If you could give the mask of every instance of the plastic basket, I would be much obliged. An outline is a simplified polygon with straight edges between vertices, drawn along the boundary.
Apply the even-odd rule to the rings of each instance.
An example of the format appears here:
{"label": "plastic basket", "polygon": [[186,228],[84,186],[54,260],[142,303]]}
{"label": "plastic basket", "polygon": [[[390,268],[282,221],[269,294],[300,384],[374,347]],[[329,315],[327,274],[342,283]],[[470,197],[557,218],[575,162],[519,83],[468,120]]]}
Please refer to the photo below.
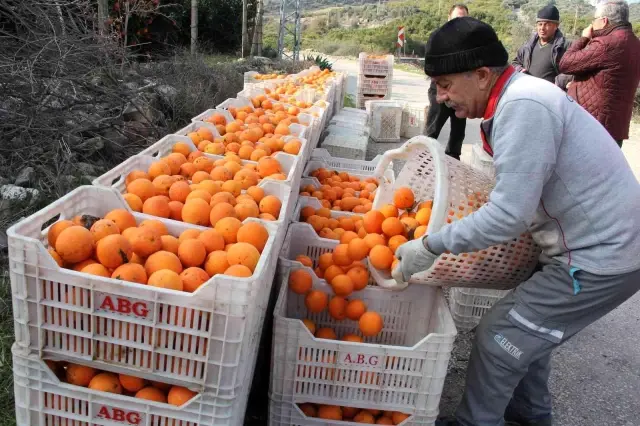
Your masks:
{"label": "plastic basket", "polygon": [[[240,278],[223,275],[215,276],[193,293],[181,292],[100,277],[60,268],[46,250],[48,223],[84,214],[102,217],[110,210],[126,207],[112,190],[84,185],[78,188],[52,204],[9,228],[9,261],[16,339],[18,346],[43,357],[76,362],[107,370],[117,367],[121,372],[152,380],[200,389],[226,397],[236,396],[245,378],[246,369],[241,362],[241,354],[255,338],[259,338],[259,314],[266,304],[280,246],[276,244],[277,226],[263,222],[269,233],[269,238],[252,277]],[[161,220],[175,237],[188,228],[207,229],[178,222]],[[142,215],[133,213],[138,223],[146,218]]]}
{"label": "plastic basket", "polygon": [[188,426],[207,426],[211,425],[230,426],[241,426],[244,420],[246,401],[246,395],[230,398],[217,397],[206,392],[201,393],[180,407],[162,403],[148,401],[124,395],[102,392],[61,382],[36,353],[27,355],[17,346],[12,347],[16,420],[16,426],[75,426],[118,425],[135,426],[139,425]]}
{"label": "plastic basket", "polygon": [[401,136],[405,138],[410,138],[424,134],[426,127],[428,104],[410,104],[408,103],[403,106],[402,115]]}
{"label": "plastic basket", "polygon": [[[385,326],[379,335],[365,338],[365,344],[314,338],[300,319],[309,318],[319,327],[330,327],[340,336],[349,333],[359,334],[357,322],[349,320],[337,321],[331,318],[327,311],[309,315],[304,303],[304,295],[298,295],[290,291],[287,284],[290,270],[300,269],[300,264],[280,259],[278,276],[282,278],[278,299],[274,313],[274,323],[270,396],[293,403],[304,402],[398,411],[411,414],[419,410],[437,411],[439,404],[456,330],[441,289],[427,286],[411,286],[404,291],[390,295],[386,289],[367,287],[353,295],[365,302],[368,308],[377,312],[383,317]],[[332,294],[330,285],[312,275],[314,288]]]}
{"label": "plastic basket", "polygon": [[472,148],[471,162],[471,166],[481,171],[490,177],[495,178],[495,170],[492,157],[485,152],[481,144],[474,144]]}
{"label": "plastic basket", "polygon": [[483,315],[497,302],[509,293],[511,290],[497,290],[473,288],[455,288],[451,288],[449,299],[449,303],[451,314],[458,329],[467,331],[476,327],[479,323]]}
{"label": "plastic basket", "polygon": [[[456,221],[480,207],[487,199],[494,185],[494,180],[472,167],[445,155],[443,146],[436,140],[421,135],[411,139],[398,149],[385,152],[378,166],[377,175],[382,175],[386,169],[388,161],[400,159],[407,161],[392,185],[381,182],[373,205],[374,209],[392,201],[395,188],[406,186],[411,188],[415,195],[416,201],[433,200],[432,214],[427,229],[427,235],[436,232],[449,222]],[[429,270],[413,275],[410,282],[438,286],[469,287],[497,289],[510,289],[529,278],[538,261],[540,250],[528,232],[507,242],[480,251],[456,255],[449,253],[442,254]],[[379,271],[374,271],[379,285],[398,289],[398,285],[390,276]]]}
{"label": "plastic basket", "polygon": [[[317,418],[310,418],[305,415],[295,403],[287,402],[279,400],[270,396],[269,403],[269,426],[358,426],[363,424],[346,420],[338,422],[334,421],[329,421]],[[429,412],[422,410],[416,410],[416,413],[401,423],[402,426],[434,426],[438,415],[438,410]]]}
{"label": "plastic basket", "polygon": [[394,59],[393,55],[387,55],[383,58],[371,58],[369,54],[361,52],[358,59],[359,73],[364,75],[383,76],[391,76],[393,73],[393,69]]}
{"label": "plastic basket", "polygon": [[357,83],[357,89],[359,93],[367,94],[384,95],[392,95],[392,81],[391,76],[381,77],[366,77],[363,75],[359,75]]}
{"label": "plastic basket", "polygon": [[369,140],[368,136],[364,135],[348,134],[328,134],[321,144],[321,147],[327,150],[333,157],[341,157],[356,160],[365,160]]}
{"label": "plastic basket", "polygon": [[366,109],[370,116],[370,120],[371,138],[377,142],[396,142],[400,141],[400,136],[402,124],[402,117],[403,107],[402,103],[395,101],[371,101],[366,103]]}

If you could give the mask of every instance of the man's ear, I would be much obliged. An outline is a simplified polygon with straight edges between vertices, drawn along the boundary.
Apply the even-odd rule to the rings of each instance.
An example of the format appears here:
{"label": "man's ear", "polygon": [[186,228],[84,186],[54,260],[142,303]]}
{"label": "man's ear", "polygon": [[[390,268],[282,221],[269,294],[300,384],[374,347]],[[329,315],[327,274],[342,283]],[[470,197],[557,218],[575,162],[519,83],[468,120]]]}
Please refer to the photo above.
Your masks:
{"label": "man's ear", "polygon": [[491,70],[487,67],[482,67],[475,70],[475,74],[477,79],[479,89],[484,90],[488,90],[491,86],[493,72],[492,74]]}

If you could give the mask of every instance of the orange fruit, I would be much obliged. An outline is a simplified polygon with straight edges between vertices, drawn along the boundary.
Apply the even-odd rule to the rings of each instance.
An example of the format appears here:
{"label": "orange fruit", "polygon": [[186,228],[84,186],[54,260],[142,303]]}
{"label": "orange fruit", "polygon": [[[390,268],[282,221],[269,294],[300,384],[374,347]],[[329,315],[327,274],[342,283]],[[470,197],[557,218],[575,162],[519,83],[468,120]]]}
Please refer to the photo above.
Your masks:
{"label": "orange fruit", "polygon": [[424,225],[424,226],[428,225],[430,219],[431,213],[431,209],[429,208],[421,208],[416,214],[415,220],[416,219],[420,225]]}
{"label": "orange fruit", "polygon": [[331,317],[337,320],[342,320],[346,318],[346,309],[348,302],[343,297],[339,296],[333,296],[329,302],[328,306],[328,310]]}
{"label": "orange fruit", "polygon": [[364,240],[365,239],[355,238],[348,243],[348,254],[351,260],[356,261],[364,259],[369,253],[370,249],[368,245]]}
{"label": "orange fruit", "polygon": [[362,343],[364,342],[363,338],[357,335],[353,334],[348,334],[344,336],[343,336],[342,340],[345,341],[358,343]]}
{"label": "orange fruit", "polygon": [[337,339],[337,336],[333,329],[326,327],[325,327],[317,329],[315,335],[316,338],[335,340]]}
{"label": "orange fruit", "polygon": [[212,206],[209,218],[211,226],[215,226],[220,220],[227,217],[231,217],[236,218],[237,216],[234,207],[230,204],[226,202],[220,202]]}
{"label": "orange fruit", "polygon": [[279,162],[274,158],[266,156],[268,157],[263,157],[258,160],[257,172],[259,173],[262,178],[272,175],[277,174],[281,172],[281,166]]}
{"label": "orange fruit", "polygon": [[122,387],[118,378],[115,374],[103,372],[94,376],[91,380],[88,386],[91,389],[103,392],[119,394],[123,393],[122,392]]}
{"label": "orange fruit", "polygon": [[162,269],[153,273],[149,276],[147,284],[151,286],[182,291],[184,287],[182,281],[180,277],[177,273],[172,270],[166,269]]}
{"label": "orange fruit", "polygon": [[415,201],[415,197],[413,192],[410,188],[406,187],[401,187],[394,192],[394,196],[393,201],[396,207],[400,209],[410,209],[413,205]]}
{"label": "orange fruit", "polygon": [[171,167],[164,161],[158,161],[153,163],[152,163],[148,170],[148,175],[150,180],[152,181],[159,176],[164,175],[171,175]]}
{"label": "orange fruit", "polygon": [[185,203],[188,196],[191,192],[191,189],[189,183],[185,181],[177,181],[172,184],[169,190],[169,196],[172,201],[179,201]]}
{"label": "orange fruit", "polygon": [[395,425],[390,417],[383,416],[378,418],[375,424],[380,425]]}
{"label": "orange fruit", "polygon": [[377,245],[386,245],[386,241],[384,237],[384,236],[381,235],[376,233],[370,233],[372,234],[367,234],[363,239],[368,245],[371,249]]}
{"label": "orange fruit", "polygon": [[372,266],[378,269],[386,270],[390,269],[391,265],[393,261],[393,252],[389,247],[381,245],[377,245],[371,249],[369,256],[369,260]]}
{"label": "orange fruit", "polygon": [[363,335],[367,337],[371,337],[376,335],[382,331],[383,327],[383,320],[381,316],[377,313],[372,311],[367,311],[360,317],[359,322],[359,328]]}
{"label": "orange fruit", "polygon": [[341,421],[342,419],[342,411],[340,407],[331,405],[320,405],[318,408],[318,418],[330,420],[334,420]]}
{"label": "orange fruit", "polygon": [[319,266],[321,270],[325,271],[329,266],[333,265],[333,254],[332,252],[328,252],[323,254],[319,256],[318,263]]}
{"label": "orange fruit", "polygon": [[361,266],[357,266],[352,268],[347,271],[347,275],[351,280],[353,284],[353,291],[360,291],[366,287],[369,280],[369,274],[366,268]]}
{"label": "orange fruit", "polygon": [[260,259],[260,252],[251,244],[242,242],[239,242],[232,245],[227,252],[227,257],[230,265],[243,265],[250,269],[253,273]]}
{"label": "orange fruit", "polygon": [[197,198],[186,201],[182,210],[182,218],[184,222],[202,226],[209,226],[210,222],[209,218],[211,209],[209,203],[202,199]]}
{"label": "orange fruit", "polygon": [[209,276],[213,277],[217,274],[224,274],[226,270],[230,267],[227,257],[227,253],[222,250],[217,250],[212,252],[208,255],[204,266],[205,270]]}
{"label": "orange fruit", "polygon": [[345,297],[350,295],[353,291],[354,287],[353,283],[350,277],[344,273],[333,278],[331,282],[331,285],[336,295]]}
{"label": "orange fruit", "polygon": [[187,267],[192,267],[199,266],[203,264],[207,255],[206,247],[203,242],[198,239],[188,239],[180,243],[178,251],[178,256],[183,265]]}
{"label": "orange fruit", "polygon": [[133,170],[126,176],[125,181],[125,185],[127,185],[137,179],[143,179],[150,180],[149,175],[145,172],[141,170]]}
{"label": "orange fruit", "polygon": [[181,406],[198,394],[184,387],[178,386],[173,386],[169,391],[167,397],[167,402],[172,405],[177,406]]}
{"label": "orange fruit", "polygon": [[94,236],[89,230],[82,226],[73,225],[63,229],[55,240],[55,250],[64,262],[71,263],[77,263],[86,260],[92,256],[94,249]]}
{"label": "orange fruit", "polygon": [[310,417],[317,417],[317,411],[316,407],[312,404],[306,403],[302,403],[304,404],[299,404],[299,409],[303,412],[305,416]]}
{"label": "orange fruit", "polygon": [[137,377],[121,374],[119,374],[118,378],[123,389],[129,392],[137,392],[144,388],[146,382],[144,379]]}
{"label": "orange fruit", "polygon": [[160,390],[152,386],[147,387],[140,390],[135,394],[135,398],[153,401],[157,402],[166,403],[167,399],[166,395]]}
{"label": "orange fruit", "polygon": [[146,272],[149,277],[158,270],[169,269],[173,271],[177,274],[181,273],[183,271],[183,267],[177,255],[167,251],[162,250],[155,253],[148,257],[144,265]]}
{"label": "orange fruit", "polygon": [[328,295],[322,291],[318,290],[312,290],[307,293],[305,300],[305,305],[310,312],[315,313],[319,313],[323,311],[327,307],[328,301]]}
{"label": "orange fruit", "polygon": [[46,251],[48,251],[50,255],[51,255],[58,265],[58,266],[62,267],[64,266],[64,262],[57,252],[52,248],[50,248]]}
{"label": "orange fruit", "polygon": [[197,238],[199,240],[204,244],[207,254],[219,250],[224,250],[225,243],[224,239],[220,233],[214,229],[207,229],[199,234]]}
{"label": "orange fruit", "polygon": [[342,268],[336,265],[330,265],[324,272],[323,276],[326,281],[331,284],[332,281],[336,276],[344,274],[344,272]]}
{"label": "orange fruit", "polygon": [[395,217],[399,217],[399,213],[397,207],[392,204],[387,204],[383,206],[378,210],[385,216],[385,218]]}
{"label": "orange fruit", "polygon": [[133,263],[128,263],[122,265],[115,269],[111,275],[111,278],[117,279],[130,282],[135,282],[141,284],[146,284],[148,278],[145,270],[143,266],[139,264]]}
{"label": "orange fruit", "polygon": [[339,266],[346,266],[351,264],[352,260],[349,255],[348,244],[340,244],[335,247],[333,254],[333,263]]}
{"label": "orange fruit", "polygon": [[133,253],[131,243],[123,236],[119,234],[109,235],[99,241],[96,246],[96,256],[98,261],[107,268],[115,269],[121,265],[129,262]]}
{"label": "orange fruit", "polygon": [[388,237],[392,237],[398,235],[402,235],[405,230],[403,223],[398,218],[394,217],[389,217],[384,220],[382,224],[382,230],[384,234]]}
{"label": "orange fruit", "polygon": [[388,245],[392,252],[395,254],[397,248],[408,241],[407,238],[402,235],[395,235],[389,239]]}
{"label": "orange fruit", "polygon": [[167,251],[173,253],[177,255],[178,254],[179,242],[178,238],[175,237],[170,235],[162,235],[161,239],[162,245],[162,249],[160,250]]}
{"label": "orange fruit", "polygon": [[382,234],[382,224],[386,218],[381,212],[376,210],[373,210],[365,213],[363,221],[363,226],[367,233],[370,234],[374,233],[378,234]]}
{"label": "orange fruit", "polygon": [[49,247],[54,248],[58,237],[62,231],[69,227],[74,226],[73,222],[69,220],[63,220],[55,223],[49,228],[47,237],[48,239]]}
{"label": "orange fruit", "polygon": [[89,386],[90,383],[97,373],[97,370],[91,367],[75,364],[69,363],[66,369],[66,379],[68,383],[79,386],[85,387]]}
{"label": "orange fruit", "polygon": [[94,237],[94,241],[97,242],[108,235],[119,234],[120,232],[117,226],[113,221],[106,219],[102,219],[97,221],[91,226],[90,230]]}
{"label": "orange fruit", "polygon": [[215,225],[215,230],[219,232],[223,237],[226,244],[231,244],[237,242],[237,235],[239,230],[242,226],[242,222],[234,217],[226,217],[217,221]]}
{"label": "orange fruit", "polygon": [[162,249],[162,241],[161,237],[156,230],[151,227],[141,227],[132,232],[132,236],[130,239],[131,247],[134,253],[143,258],[145,258]]}
{"label": "orange fruit", "polygon": [[179,275],[182,281],[184,291],[189,292],[193,292],[210,278],[206,271],[200,268],[196,267],[191,267],[186,269]]}
{"label": "orange fruit", "polygon": [[353,419],[355,423],[374,424],[375,424],[375,419],[373,415],[367,411],[363,410],[358,413]]}
{"label": "orange fruit", "polygon": [[178,221],[182,221],[182,210],[184,206],[184,204],[178,201],[170,201],[168,204],[170,211],[170,213],[169,218]]}
{"label": "orange fruit", "polygon": [[311,333],[313,335],[315,335],[316,329],[315,323],[312,320],[308,319],[302,319],[303,323]]}
{"label": "orange fruit", "polygon": [[236,265],[232,265],[224,272],[225,274],[237,277],[250,277],[254,274],[253,273],[249,268],[243,265],[237,264]]}
{"label": "orange fruit", "polygon": [[93,275],[109,278],[111,275],[107,269],[106,267],[99,263],[96,263],[88,265],[81,269],[81,272]]}
{"label": "orange fruit", "polygon": [[164,196],[160,196],[156,195],[147,199],[143,203],[143,207],[142,211],[143,213],[164,218],[169,218],[171,211],[169,205],[169,201],[168,197]]}
{"label": "orange fruit", "polygon": [[249,195],[253,198],[256,203],[259,203],[265,195],[264,191],[261,187],[255,186],[251,186],[253,187],[248,188],[246,192]]}
{"label": "orange fruit", "polygon": [[392,420],[394,425],[397,425],[401,423],[405,420],[410,417],[409,415],[399,412],[395,411],[397,412],[393,412],[392,416]]}
{"label": "orange fruit", "polygon": [[289,287],[294,293],[301,294],[307,294],[312,288],[312,278],[310,274],[306,270],[302,269],[299,269],[292,271],[289,277]]}
{"label": "orange fruit", "polygon": [[149,220],[145,220],[141,222],[138,228],[150,228],[156,231],[159,236],[168,235],[168,229],[166,225],[162,222],[160,220],[150,219]]}
{"label": "orange fruit", "polygon": [[356,321],[360,319],[360,318],[367,310],[366,304],[361,300],[357,299],[353,299],[348,302],[346,309],[346,314],[349,319]]}
{"label": "orange fruit", "polygon": [[341,244],[349,244],[353,239],[358,238],[358,234],[352,231],[345,231],[343,235],[341,236],[340,241]]}
{"label": "orange fruit", "polygon": [[252,199],[250,202],[246,201],[238,203],[234,207],[235,213],[239,220],[243,221],[250,217],[256,218],[260,215],[260,211],[258,206]]}
{"label": "orange fruit", "polygon": [[361,411],[360,409],[353,407],[342,407],[343,417],[345,419],[353,419],[353,417]]}
{"label": "orange fruit", "polygon": [[201,233],[201,231],[197,229],[187,229],[181,233],[178,239],[179,243],[180,244],[189,239],[198,239]]}
{"label": "orange fruit", "polygon": [[295,260],[310,268],[313,268],[313,264],[312,260],[308,256],[302,255],[298,255]]}
{"label": "orange fruit", "polygon": [[259,204],[260,212],[270,214],[277,219],[279,217],[282,204],[280,200],[276,197],[272,195],[267,195],[260,200]]}
{"label": "orange fruit", "polygon": [[155,188],[155,195],[160,195],[169,196],[169,190],[172,185],[175,181],[175,177],[166,175],[161,175],[154,179],[152,183]]}
{"label": "orange fruit", "polygon": [[111,211],[105,215],[104,219],[110,220],[114,222],[120,231],[121,233],[128,228],[132,227],[136,227],[137,224],[134,216],[128,211],[124,209],[116,209]]}

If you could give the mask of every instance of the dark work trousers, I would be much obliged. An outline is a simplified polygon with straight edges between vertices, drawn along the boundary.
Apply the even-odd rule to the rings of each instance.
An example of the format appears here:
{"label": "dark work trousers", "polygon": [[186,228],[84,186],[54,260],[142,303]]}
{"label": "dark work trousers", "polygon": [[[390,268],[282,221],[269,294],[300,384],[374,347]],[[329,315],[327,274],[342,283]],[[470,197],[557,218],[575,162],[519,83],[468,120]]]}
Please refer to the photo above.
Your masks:
{"label": "dark work trousers", "polygon": [[504,426],[503,416],[506,410],[517,417],[530,422],[546,420],[545,424],[551,424],[551,397],[548,387],[551,353],[556,348],[585,327],[610,312],[637,292],[640,288],[640,271],[610,276],[599,276],[566,265],[556,260],[545,259],[540,270],[493,306],[483,317],[477,329],[467,371],[465,392],[455,415],[461,426]]}
{"label": "dark work trousers", "polygon": [[623,140],[616,140],[616,142],[619,146],[621,149],[623,142]]}
{"label": "dark work trousers", "polygon": [[436,100],[436,86],[432,84],[428,91],[428,95],[430,103],[427,120],[426,136],[437,139],[447,119],[451,120],[450,124],[451,128],[448,143],[446,149],[446,154],[459,160],[460,158],[463,141],[465,136],[466,118],[459,118],[455,116],[455,111],[444,104],[438,104]]}

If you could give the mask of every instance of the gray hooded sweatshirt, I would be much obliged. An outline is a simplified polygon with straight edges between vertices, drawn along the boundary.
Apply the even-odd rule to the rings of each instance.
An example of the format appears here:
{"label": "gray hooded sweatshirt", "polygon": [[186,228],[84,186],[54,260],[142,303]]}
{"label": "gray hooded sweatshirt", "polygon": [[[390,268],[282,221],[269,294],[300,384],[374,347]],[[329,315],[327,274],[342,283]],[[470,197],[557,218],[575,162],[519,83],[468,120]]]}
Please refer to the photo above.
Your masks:
{"label": "gray hooded sweatshirt", "polygon": [[427,244],[436,255],[448,251],[455,254],[480,250],[516,237],[529,230],[545,255],[576,268],[598,275],[617,275],[640,269],[640,186],[620,149],[602,125],[562,90],[546,81],[522,74],[514,74],[503,90],[493,117],[482,124],[494,154],[496,184],[486,204],[469,216],[445,226],[439,231],[428,236]]}

